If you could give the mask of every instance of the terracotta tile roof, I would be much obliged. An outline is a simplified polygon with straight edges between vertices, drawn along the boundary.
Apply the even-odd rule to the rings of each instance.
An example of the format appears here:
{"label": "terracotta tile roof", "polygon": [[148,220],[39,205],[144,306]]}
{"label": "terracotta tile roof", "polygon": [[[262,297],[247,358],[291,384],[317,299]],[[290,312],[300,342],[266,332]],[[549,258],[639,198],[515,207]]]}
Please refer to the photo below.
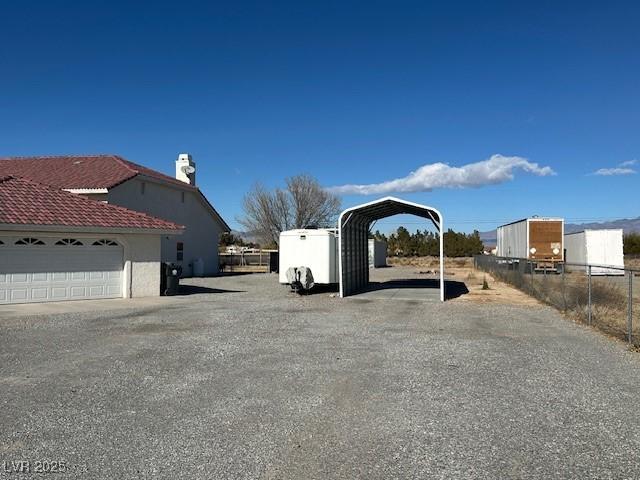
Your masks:
{"label": "terracotta tile roof", "polygon": [[224,231],[230,231],[230,227],[198,188],[149,168],[136,164],[116,155],[66,155],[64,156],[6,157],[0,157],[0,176],[12,176],[26,178],[38,183],[61,189],[108,189],[116,186],[138,175],[142,175],[177,186],[184,189],[191,190],[200,198],[213,215],[220,223]]}
{"label": "terracotta tile roof", "polygon": [[177,224],[125,208],[93,200],[74,194],[43,185],[26,179],[9,176],[0,177],[0,224],[6,224],[32,226],[52,226],[91,227],[129,229],[173,230],[178,231],[185,228]]}
{"label": "terracotta tile roof", "polygon": [[139,174],[177,185],[183,188],[196,190],[194,187],[174,178],[143,166],[136,164],[116,155],[68,155],[62,156],[14,157],[0,158],[0,175],[10,175],[27,178],[39,183],[62,189],[78,189],[111,188]]}

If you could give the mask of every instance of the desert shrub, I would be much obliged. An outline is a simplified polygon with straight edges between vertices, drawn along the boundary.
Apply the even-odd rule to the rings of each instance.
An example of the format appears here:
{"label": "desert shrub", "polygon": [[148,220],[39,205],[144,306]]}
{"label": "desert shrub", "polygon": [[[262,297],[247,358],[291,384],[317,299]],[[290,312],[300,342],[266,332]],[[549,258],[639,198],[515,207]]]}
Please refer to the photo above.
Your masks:
{"label": "desert shrub", "polygon": [[624,236],[624,255],[640,255],[640,233],[629,233]]}

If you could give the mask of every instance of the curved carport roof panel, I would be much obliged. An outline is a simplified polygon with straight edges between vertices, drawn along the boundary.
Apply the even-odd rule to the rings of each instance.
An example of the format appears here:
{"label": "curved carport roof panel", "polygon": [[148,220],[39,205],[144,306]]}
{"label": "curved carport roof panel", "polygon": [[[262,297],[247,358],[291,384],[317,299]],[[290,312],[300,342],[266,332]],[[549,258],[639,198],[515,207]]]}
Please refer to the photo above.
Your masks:
{"label": "curved carport roof panel", "polygon": [[343,297],[351,295],[365,288],[369,282],[368,249],[368,236],[371,223],[377,220],[400,214],[410,214],[431,220],[439,232],[440,270],[440,300],[444,301],[445,296],[444,287],[443,236],[443,218],[441,213],[435,208],[392,197],[384,197],[384,198],[346,209],[341,214],[339,220],[339,240],[340,244],[339,261],[339,274],[340,296]]}

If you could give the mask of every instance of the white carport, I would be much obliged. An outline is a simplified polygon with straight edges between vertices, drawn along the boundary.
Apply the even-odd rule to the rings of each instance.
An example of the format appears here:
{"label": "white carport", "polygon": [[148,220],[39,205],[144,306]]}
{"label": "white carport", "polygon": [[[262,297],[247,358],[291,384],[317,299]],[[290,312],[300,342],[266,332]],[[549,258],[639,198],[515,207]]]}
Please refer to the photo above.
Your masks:
{"label": "white carport", "polygon": [[393,197],[384,197],[384,198],[346,209],[339,217],[339,279],[340,297],[346,297],[364,289],[369,282],[368,251],[368,236],[372,223],[377,220],[400,214],[410,214],[430,220],[438,230],[439,236],[439,253],[440,269],[439,273],[440,293],[440,300],[444,301],[445,297],[444,280],[443,241],[443,216],[437,209]]}

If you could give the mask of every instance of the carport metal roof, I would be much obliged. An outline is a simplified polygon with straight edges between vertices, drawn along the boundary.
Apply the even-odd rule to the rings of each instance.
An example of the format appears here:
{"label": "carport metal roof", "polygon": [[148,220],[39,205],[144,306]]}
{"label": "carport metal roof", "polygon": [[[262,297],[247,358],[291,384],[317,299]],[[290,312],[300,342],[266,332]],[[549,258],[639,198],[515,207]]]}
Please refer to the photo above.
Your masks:
{"label": "carport metal roof", "polygon": [[438,230],[439,235],[440,279],[440,298],[443,302],[445,297],[444,286],[443,237],[443,218],[441,213],[435,208],[392,197],[384,197],[384,198],[346,209],[341,213],[338,226],[340,247],[339,258],[339,284],[341,297],[349,296],[366,287],[369,282],[368,241],[369,230],[373,221],[399,214],[410,214],[430,220]]}

